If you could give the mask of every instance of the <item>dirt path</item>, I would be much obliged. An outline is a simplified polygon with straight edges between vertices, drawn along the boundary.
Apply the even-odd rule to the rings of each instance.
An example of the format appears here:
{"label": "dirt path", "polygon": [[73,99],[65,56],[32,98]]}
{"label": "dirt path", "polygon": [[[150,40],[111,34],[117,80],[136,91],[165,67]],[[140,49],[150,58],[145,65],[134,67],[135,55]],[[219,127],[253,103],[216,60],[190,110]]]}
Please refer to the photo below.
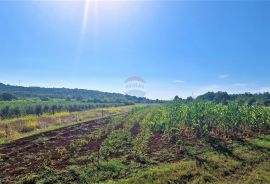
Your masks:
{"label": "dirt path", "polygon": [[[69,165],[68,159],[72,156],[69,149],[70,143],[75,140],[80,140],[87,137],[93,132],[99,128],[108,124],[111,122],[110,118],[103,118],[105,119],[95,120],[91,121],[70,126],[44,133],[21,139],[5,145],[0,145],[0,181],[4,182],[7,181],[12,181],[16,180],[16,178],[31,172],[36,172],[43,166],[48,164],[53,166],[59,169]],[[78,152],[76,150],[76,154],[81,155],[88,154],[96,151],[106,137],[102,135],[99,139],[90,141]],[[66,156],[61,155],[61,151],[55,151],[59,148],[63,148],[61,149],[67,150],[68,153],[62,153]],[[65,158],[63,160],[61,156]]]}

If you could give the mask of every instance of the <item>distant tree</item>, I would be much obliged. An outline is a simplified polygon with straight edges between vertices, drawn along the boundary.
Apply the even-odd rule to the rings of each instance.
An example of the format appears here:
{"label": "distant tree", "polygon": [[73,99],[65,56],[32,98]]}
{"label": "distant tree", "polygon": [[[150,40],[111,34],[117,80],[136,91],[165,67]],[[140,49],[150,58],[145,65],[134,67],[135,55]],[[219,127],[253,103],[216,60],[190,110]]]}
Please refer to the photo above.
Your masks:
{"label": "distant tree", "polygon": [[252,98],[248,100],[247,104],[250,105],[255,105],[256,103],[256,99]]}
{"label": "distant tree", "polygon": [[37,105],[35,108],[35,114],[39,116],[40,115],[42,114],[42,106],[41,105]]}
{"label": "distant tree", "polygon": [[43,101],[49,101],[49,98],[47,97],[40,97],[40,100]]}
{"label": "distant tree", "polygon": [[0,95],[0,100],[5,101],[10,101],[14,99],[15,99],[17,98],[13,95],[9,93],[4,93]]}
{"label": "distant tree", "polygon": [[49,110],[49,106],[47,105],[46,104],[43,108],[44,113],[45,112],[48,112]]}
{"label": "distant tree", "polygon": [[70,97],[66,97],[65,101],[66,100],[67,101],[71,101],[71,98]]}
{"label": "distant tree", "polygon": [[28,114],[34,114],[34,108],[32,106],[28,106],[27,108],[26,106],[25,113]]}
{"label": "distant tree", "polygon": [[193,100],[193,97],[189,96],[191,97],[187,97],[186,102],[189,103],[193,102],[194,98]]}
{"label": "distant tree", "polygon": [[217,92],[214,97],[214,99],[213,99],[215,103],[218,103],[227,104],[230,99],[230,97],[227,92]]}
{"label": "distant tree", "polygon": [[76,96],[75,100],[76,98],[76,101],[80,101],[84,98],[81,96]]}
{"label": "distant tree", "polygon": [[51,112],[54,114],[57,109],[57,105],[52,105],[51,108]]}
{"label": "distant tree", "polygon": [[242,99],[241,98],[238,102],[239,105],[244,105],[245,103],[246,102]]}
{"label": "distant tree", "polygon": [[18,117],[21,115],[21,111],[19,107],[15,107],[13,110],[13,116]]}
{"label": "distant tree", "polygon": [[254,95],[248,92],[245,93],[243,95],[247,97],[252,97]]}
{"label": "distant tree", "polygon": [[203,101],[213,101],[215,97],[215,93],[213,92],[208,92],[204,94],[197,97],[196,99],[200,101],[202,100]]}
{"label": "distant tree", "polygon": [[266,99],[270,99],[270,93],[269,92],[265,92],[264,94],[263,92],[263,97]]}
{"label": "distant tree", "polygon": [[2,108],[0,112],[0,115],[2,119],[10,117],[9,116],[10,109],[9,106],[6,106]]}
{"label": "distant tree", "polygon": [[181,98],[179,96],[175,96],[174,99],[174,101],[179,101]]}
{"label": "distant tree", "polygon": [[265,102],[264,100],[264,105],[266,106],[270,106],[270,100],[266,100]]}

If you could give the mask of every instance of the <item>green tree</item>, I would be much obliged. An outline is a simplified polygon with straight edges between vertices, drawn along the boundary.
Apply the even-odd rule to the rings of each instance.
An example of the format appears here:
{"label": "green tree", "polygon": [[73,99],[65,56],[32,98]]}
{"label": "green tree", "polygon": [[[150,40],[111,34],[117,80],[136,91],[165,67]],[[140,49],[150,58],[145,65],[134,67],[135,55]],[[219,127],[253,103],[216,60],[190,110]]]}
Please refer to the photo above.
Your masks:
{"label": "green tree", "polygon": [[10,109],[9,106],[5,106],[5,107],[1,109],[0,114],[0,115],[2,119],[10,117],[9,116]]}
{"label": "green tree", "polygon": [[0,95],[0,100],[5,101],[10,101],[14,99],[15,99],[17,98],[13,95],[9,93],[4,93]]}
{"label": "green tree", "polygon": [[41,105],[37,105],[35,108],[35,114],[37,115],[41,115],[42,113],[42,109]]}

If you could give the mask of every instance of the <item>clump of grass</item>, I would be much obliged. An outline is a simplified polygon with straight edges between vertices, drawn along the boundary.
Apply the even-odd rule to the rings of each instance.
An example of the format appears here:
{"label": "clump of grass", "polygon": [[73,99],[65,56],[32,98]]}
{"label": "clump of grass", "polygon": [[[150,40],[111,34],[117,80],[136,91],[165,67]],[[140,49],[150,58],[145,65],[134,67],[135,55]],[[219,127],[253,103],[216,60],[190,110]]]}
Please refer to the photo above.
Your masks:
{"label": "clump of grass", "polygon": [[5,138],[0,138],[0,144],[4,144],[8,142],[9,141]]}
{"label": "clump of grass", "polygon": [[61,146],[59,147],[56,148],[56,150],[58,155],[59,155],[61,161],[63,159],[68,152],[65,147]]}
{"label": "clump of grass", "polygon": [[55,123],[57,125],[63,124],[62,123],[62,122],[61,118],[56,118]]}
{"label": "clump of grass", "polygon": [[36,140],[34,141],[41,144],[42,144],[48,141],[49,139],[46,137],[41,137]]}
{"label": "clump of grass", "polygon": [[82,147],[88,144],[88,141],[84,139],[76,139],[78,140],[74,140],[69,144],[69,148],[70,150],[75,152],[76,151],[81,147]]}
{"label": "clump of grass", "polygon": [[5,130],[1,130],[0,128],[0,137],[5,137],[6,135],[6,131]]}
{"label": "clump of grass", "polygon": [[270,170],[269,163],[265,163],[265,162],[258,165],[254,168],[253,169],[251,173],[249,173],[249,175],[243,177],[243,183],[251,184],[254,183],[270,183],[270,174],[269,176]]}
{"label": "clump of grass", "polygon": [[195,161],[183,161],[178,163],[166,164],[143,170],[140,171],[131,175],[131,176],[126,179],[120,180],[116,182],[111,180],[106,183],[116,183],[125,184],[130,183],[134,184],[149,183],[158,183],[156,184],[169,183],[208,183],[217,181],[217,179],[212,175],[206,171],[205,171],[200,168],[196,167],[196,165]]}
{"label": "clump of grass", "polygon": [[270,138],[270,135],[264,135],[262,136],[261,136],[258,138],[251,141],[251,143],[255,145],[256,146],[263,148],[270,149],[270,140],[269,142]]}
{"label": "clump of grass", "polygon": [[29,132],[39,128],[40,126],[39,122],[35,121],[29,121],[25,123],[21,128],[21,132],[25,133],[23,132]]}
{"label": "clump of grass", "polygon": [[98,165],[92,163],[82,167],[73,167],[67,172],[71,173],[79,178],[78,183],[98,183],[101,181],[105,181],[109,178],[123,177],[124,176],[128,173],[128,167],[125,165],[124,160],[118,159],[112,159],[108,161],[102,161],[98,163]]}
{"label": "clump of grass", "polygon": [[124,153],[128,150],[128,145],[132,144],[131,143],[131,136],[129,131],[125,129],[119,129],[121,130],[116,130],[112,131],[110,135],[108,137],[102,144],[100,151],[102,157],[106,159],[110,157],[109,156],[114,154],[119,155],[120,155]]}

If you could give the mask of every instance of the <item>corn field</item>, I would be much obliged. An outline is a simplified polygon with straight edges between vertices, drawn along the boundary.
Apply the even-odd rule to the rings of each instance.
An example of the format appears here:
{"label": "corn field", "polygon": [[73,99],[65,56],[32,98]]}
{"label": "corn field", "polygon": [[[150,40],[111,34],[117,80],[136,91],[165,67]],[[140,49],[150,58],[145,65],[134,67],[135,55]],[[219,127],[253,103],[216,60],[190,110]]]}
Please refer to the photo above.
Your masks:
{"label": "corn field", "polygon": [[215,104],[210,102],[202,103],[194,103],[186,104],[176,101],[169,104],[160,107],[153,111],[154,114],[153,117],[149,123],[150,128],[153,130],[171,134],[179,133],[187,136],[191,136],[195,135],[200,137],[205,136],[210,134],[216,136],[220,138],[227,139],[232,136],[250,136],[256,133],[263,133],[269,131],[270,123],[270,108],[262,106],[256,106],[240,105],[233,103],[227,104],[229,105]]}

